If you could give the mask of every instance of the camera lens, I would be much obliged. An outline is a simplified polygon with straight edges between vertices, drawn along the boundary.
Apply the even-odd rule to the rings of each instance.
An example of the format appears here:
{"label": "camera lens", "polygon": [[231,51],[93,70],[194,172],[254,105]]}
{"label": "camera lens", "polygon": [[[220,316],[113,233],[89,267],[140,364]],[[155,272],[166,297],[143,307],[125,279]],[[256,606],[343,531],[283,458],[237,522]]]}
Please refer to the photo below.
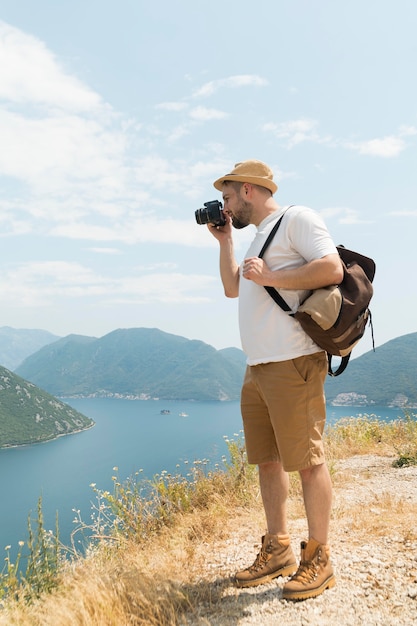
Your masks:
{"label": "camera lens", "polygon": [[207,209],[197,209],[195,212],[195,217],[198,224],[203,225],[208,223],[209,221],[207,213]]}
{"label": "camera lens", "polygon": [[223,211],[221,202],[217,201],[212,201],[204,203],[204,208],[199,209],[195,211],[195,215],[197,223],[201,225],[210,223],[216,226],[223,226],[227,223]]}

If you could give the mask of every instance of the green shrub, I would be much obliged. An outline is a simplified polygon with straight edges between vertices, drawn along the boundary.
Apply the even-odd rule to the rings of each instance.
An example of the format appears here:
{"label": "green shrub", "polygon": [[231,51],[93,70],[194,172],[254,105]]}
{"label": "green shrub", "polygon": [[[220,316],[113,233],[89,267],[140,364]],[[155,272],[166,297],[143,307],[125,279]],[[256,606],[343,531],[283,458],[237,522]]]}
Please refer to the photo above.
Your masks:
{"label": "green shrub", "polygon": [[[30,601],[41,596],[45,592],[49,592],[57,586],[61,559],[61,547],[59,542],[58,515],[56,519],[55,535],[52,531],[45,531],[42,507],[42,497],[38,499],[37,514],[34,530],[31,515],[28,516],[28,538],[27,545],[28,553],[24,555],[25,542],[20,541],[18,553],[15,562],[11,561],[10,554],[11,546],[6,546],[7,555],[5,559],[5,564],[0,575],[0,598],[12,597],[24,599]],[[22,569],[24,562],[26,567]]]}

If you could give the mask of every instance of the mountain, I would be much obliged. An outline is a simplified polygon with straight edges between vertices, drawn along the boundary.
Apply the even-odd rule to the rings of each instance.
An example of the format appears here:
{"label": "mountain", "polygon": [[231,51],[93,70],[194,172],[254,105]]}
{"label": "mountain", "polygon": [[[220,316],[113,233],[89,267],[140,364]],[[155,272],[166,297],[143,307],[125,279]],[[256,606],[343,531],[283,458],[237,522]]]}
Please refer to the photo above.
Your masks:
{"label": "mountain", "polygon": [[344,405],[367,406],[373,404],[383,406],[417,406],[417,333],[411,333],[392,340],[379,347],[375,351],[370,351],[351,361],[347,369],[341,376],[334,378],[328,377],[326,383],[326,398],[329,403],[337,405]]}
{"label": "mountain", "polygon": [[60,436],[84,430],[94,425],[93,421],[34,385],[0,366],[0,448],[4,447],[37,443],[54,439]]}
{"label": "mountain", "polygon": [[0,364],[12,371],[16,369],[18,365],[22,363],[25,358],[37,351],[44,346],[57,340],[59,337],[43,330],[17,329],[6,326],[0,328]]}
{"label": "mountain", "polygon": [[235,400],[239,398],[244,369],[243,352],[233,348],[219,351],[201,341],[191,340],[155,329],[135,328],[116,330],[100,338],[70,335],[44,347],[26,359],[16,370],[18,374],[54,395],[63,397],[76,396],[105,396],[156,397],[164,399]]}
{"label": "mountain", "polygon": [[[239,400],[245,365],[245,355],[238,348],[216,349],[200,341],[190,340],[155,329],[138,328],[116,330],[101,338],[71,335],[45,346],[25,360],[16,370],[18,374],[54,395],[65,397],[72,396],[106,396],[158,397],[162,399]],[[330,404],[345,405],[417,406],[417,332],[395,339],[351,361],[346,371],[338,378],[327,377],[325,387],[327,400]]]}
{"label": "mountain", "polygon": [[223,349],[219,350],[219,353],[231,362],[244,370],[246,366],[246,357],[243,351],[237,348],[233,347]]}

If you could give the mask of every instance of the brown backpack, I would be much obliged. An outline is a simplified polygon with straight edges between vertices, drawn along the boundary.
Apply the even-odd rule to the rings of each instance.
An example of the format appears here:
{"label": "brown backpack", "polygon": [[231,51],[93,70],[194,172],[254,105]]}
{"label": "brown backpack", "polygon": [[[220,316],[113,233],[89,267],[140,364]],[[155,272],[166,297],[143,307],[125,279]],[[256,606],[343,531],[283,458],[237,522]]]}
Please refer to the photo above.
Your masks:
{"label": "brown backpack", "polygon": [[[368,307],[373,294],[372,282],[375,274],[375,264],[373,260],[358,253],[347,249],[343,246],[338,246],[337,249],[343,265],[344,277],[340,284],[314,290],[299,307],[295,314],[279,293],[272,287],[266,286],[265,288],[278,305],[298,321],[304,330],[318,346],[327,352],[328,360],[328,373],[332,376],[338,376],[346,369],[353,349],[363,335],[368,321],[371,325],[373,346],[374,342],[371,312]],[[285,212],[275,225],[268,237],[259,255],[261,259],[275,235],[285,214]],[[343,357],[336,371],[332,371],[332,356],[338,356]]]}

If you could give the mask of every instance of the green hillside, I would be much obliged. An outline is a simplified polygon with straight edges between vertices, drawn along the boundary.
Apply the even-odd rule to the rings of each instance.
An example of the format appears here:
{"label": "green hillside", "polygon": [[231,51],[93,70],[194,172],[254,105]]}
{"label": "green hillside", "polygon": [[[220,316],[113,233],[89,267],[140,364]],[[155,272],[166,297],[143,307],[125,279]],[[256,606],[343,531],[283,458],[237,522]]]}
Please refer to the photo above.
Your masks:
{"label": "green hillside", "polygon": [[346,371],[340,376],[336,378],[327,377],[326,386],[326,393],[327,401],[334,404],[368,405],[393,406],[417,406],[417,333],[412,333],[394,339],[371,351],[351,361]]}
{"label": "green hillside", "polygon": [[163,399],[231,400],[239,399],[244,367],[244,361],[241,351],[232,350],[220,351],[200,341],[190,340],[155,329],[138,328],[116,330],[99,339],[72,335],[46,346],[25,360],[16,372],[56,396],[108,396],[115,395],[139,397],[157,397]]}
{"label": "green hillside", "polygon": [[0,447],[31,444],[47,441],[60,436],[84,430],[94,425],[93,421],[34,385],[0,366]]}
{"label": "green hillside", "polygon": [[[236,347],[218,350],[200,341],[193,341],[155,329],[137,328],[117,330],[99,339],[91,337],[71,335],[46,346],[26,359],[16,370],[18,374],[56,396],[109,396],[156,397],[163,399],[226,400],[239,400],[245,365],[244,353]],[[326,395],[329,403],[348,405],[417,406],[417,332],[395,339],[351,361],[346,371],[339,377],[326,379]]]}

